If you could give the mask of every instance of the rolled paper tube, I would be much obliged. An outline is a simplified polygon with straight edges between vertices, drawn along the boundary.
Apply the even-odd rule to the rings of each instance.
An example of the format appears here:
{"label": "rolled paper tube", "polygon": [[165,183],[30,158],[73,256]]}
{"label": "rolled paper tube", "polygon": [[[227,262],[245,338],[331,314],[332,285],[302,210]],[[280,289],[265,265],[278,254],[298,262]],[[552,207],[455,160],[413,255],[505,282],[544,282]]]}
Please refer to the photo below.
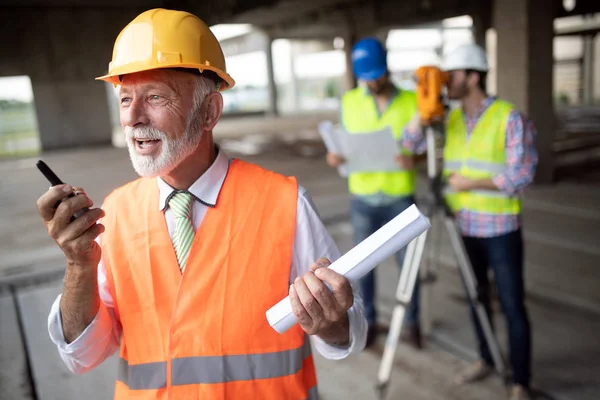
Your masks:
{"label": "rolled paper tube", "polygon": [[[429,220],[423,215],[417,207],[413,204],[405,210],[342,256],[328,267],[347,278],[351,282],[357,281],[373,269],[383,261],[403,248],[431,227]],[[266,312],[266,317],[271,327],[281,334],[285,332],[297,323],[288,295]]]}

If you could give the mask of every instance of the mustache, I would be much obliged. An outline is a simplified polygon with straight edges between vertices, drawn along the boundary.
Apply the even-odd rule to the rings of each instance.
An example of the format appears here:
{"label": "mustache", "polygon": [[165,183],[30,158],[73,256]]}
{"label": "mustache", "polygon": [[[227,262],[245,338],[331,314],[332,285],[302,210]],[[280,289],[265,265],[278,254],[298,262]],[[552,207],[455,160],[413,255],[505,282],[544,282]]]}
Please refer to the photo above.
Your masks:
{"label": "mustache", "polygon": [[131,139],[132,140],[136,138],[140,138],[152,140],[163,140],[167,139],[167,135],[159,129],[151,127],[134,127],[126,126],[124,130],[127,139]]}

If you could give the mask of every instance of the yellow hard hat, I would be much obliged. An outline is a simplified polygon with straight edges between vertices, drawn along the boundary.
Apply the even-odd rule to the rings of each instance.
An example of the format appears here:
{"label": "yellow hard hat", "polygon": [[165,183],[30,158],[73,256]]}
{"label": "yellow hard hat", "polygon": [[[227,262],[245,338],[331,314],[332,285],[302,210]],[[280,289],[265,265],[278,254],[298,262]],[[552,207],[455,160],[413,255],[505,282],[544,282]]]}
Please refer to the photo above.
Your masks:
{"label": "yellow hard hat", "polygon": [[207,25],[200,19],[194,15],[186,12],[158,8],[142,12],[122,30],[115,41],[112,60],[108,67],[108,74],[97,78],[116,85],[120,84],[122,75],[149,70],[165,68],[182,68],[196,70],[200,72],[211,71],[223,81],[218,90],[225,90],[233,87],[235,82],[227,72],[224,54],[218,41]]}

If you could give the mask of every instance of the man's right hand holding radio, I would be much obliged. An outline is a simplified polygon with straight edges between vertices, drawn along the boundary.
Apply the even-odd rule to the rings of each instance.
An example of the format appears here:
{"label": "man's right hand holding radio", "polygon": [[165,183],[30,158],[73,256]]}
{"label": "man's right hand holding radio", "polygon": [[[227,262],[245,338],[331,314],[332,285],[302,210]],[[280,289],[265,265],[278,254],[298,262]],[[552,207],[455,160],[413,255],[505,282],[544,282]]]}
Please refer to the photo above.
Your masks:
{"label": "man's right hand holding radio", "polygon": [[[70,223],[71,216],[82,209],[91,207],[93,203],[81,188],[74,188],[67,184],[52,187],[38,199],[37,206],[38,212],[47,228],[50,235],[56,242],[65,255],[67,262],[63,292],[61,300],[61,313],[64,336],[67,344],[76,339],[93,319],[98,310],[99,302],[97,283],[97,267],[101,258],[101,250],[99,245],[95,240],[104,230],[104,226],[96,222],[105,215],[101,208],[92,208]],[[68,197],[74,191],[76,196]]]}

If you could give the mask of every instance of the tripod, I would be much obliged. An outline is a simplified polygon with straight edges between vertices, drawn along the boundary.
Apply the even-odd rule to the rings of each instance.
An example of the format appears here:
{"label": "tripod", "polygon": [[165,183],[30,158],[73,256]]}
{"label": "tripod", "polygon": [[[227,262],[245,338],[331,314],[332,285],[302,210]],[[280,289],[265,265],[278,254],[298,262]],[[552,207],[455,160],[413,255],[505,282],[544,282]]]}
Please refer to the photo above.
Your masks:
{"label": "tripod", "polygon": [[[431,125],[422,127],[427,141],[427,167],[430,189],[426,202],[422,209],[425,215],[433,224],[434,217],[442,218],[451,243],[468,296],[475,309],[476,316],[481,326],[493,360],[496,371],[503,377],[505,385],[509,384],[504,361],[496,338],[493,332],[489,318],[478,295],[477,284],[473,274],[472,266],[466,252],[458,226],[452,213],[443,198],[442,191],[441,157],[437,157],[438,144],[443,140],[443,125]],[[380,400],[384,399],[389,385],[392,369],[407,306],[410,302],[419,272],[421,261],[427,238],[427,230],[408,245],[395,297],[395,303],[378,375],[376,388],[378,392]],[[432,284],[436,278],[434,273],[428,269],[421,272],[421,281],[426,285],[424,292],[426,303],[424,310],[425,318],[427,322],[424,331],[429,333],[431,320],[430,315],[431,309]]]}

